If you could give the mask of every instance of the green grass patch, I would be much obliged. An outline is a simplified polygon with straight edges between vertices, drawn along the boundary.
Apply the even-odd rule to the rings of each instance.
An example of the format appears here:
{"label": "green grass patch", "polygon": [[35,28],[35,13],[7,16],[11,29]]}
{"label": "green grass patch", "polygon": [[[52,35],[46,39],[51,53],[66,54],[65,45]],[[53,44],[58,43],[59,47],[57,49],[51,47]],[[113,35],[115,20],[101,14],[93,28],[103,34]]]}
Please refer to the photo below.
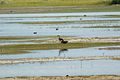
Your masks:
{"label": "green grass patch", "polygon": [[15,53],[13,54],[22,53],[26,53],[30,50],[44,50],[59,49],[67,49],[82,48],[92,47],[101,46],[111,46],[120,45],[120,42],[111,42],[99,43],[101,42],[97,43],[92,43],[88,42],[84,43],[86,42],[82,42],[80,43],[73,43],[63,44],[59,43],[53,44],[27,44],[13,45],[8,45],[0,46],[0,54],[11,54]]}
{"label": "green grass patch", "polygon": [[108,0],[107,1],[101,0],[68,0],[70,1],[66,0],[3,0],[1,1],[0,2],[0,6],[3,7],[18,7],[33,6],[73,6],[88,5],[93,5],[104,4],[108,4]]}
{"label": "green grass patch", "polygon": [[29,39],[33,39],[46,38],[57,38],[57,36],[0,36],[0,40],[22,40]]}
{"label": "green grass patch", "polygon": [[9,37],[5,36],[7,37],[0,37],[0,40],[18,40],[25,39],[29,39],[25,37]]}
{"label": "green grass patch", "polygon": [[0,13],[3,13],[1,14],[6,13],[11,13],[15,14],[20,13],[62,13],[77,12],[116,12],[120,11],[120,6],[113,5],[109,6],[111,5],[85,5],[73,6],[75,7],[71,6],[66,6],[68,5],[60,7],[56,6],[49,6],[51,7],[45,6],[43,7],[39,6],[41,7],[37,7],[33,6],[35,7],[30,6],[22,7],[8,7],[10,6],[2,7],[0,5]]}
{"label": "green grass patch", "polygon": [[[50,13],[57,12],[55,13],[60,12],[102,12],[100,11],[105,12],[107,12],[110,11],[108,12],[112,11],[110,12],[116,11],[120,11],[120,6],[116,5],[110,5],[111,1],[112,0],[68,0],[70,1],[66,0],[1,0],[0,3],[0,7],[1,11],[0,13]],[[62,8],[57,8],[60,7]],[[73,7],[74,5],[74,9]]]}

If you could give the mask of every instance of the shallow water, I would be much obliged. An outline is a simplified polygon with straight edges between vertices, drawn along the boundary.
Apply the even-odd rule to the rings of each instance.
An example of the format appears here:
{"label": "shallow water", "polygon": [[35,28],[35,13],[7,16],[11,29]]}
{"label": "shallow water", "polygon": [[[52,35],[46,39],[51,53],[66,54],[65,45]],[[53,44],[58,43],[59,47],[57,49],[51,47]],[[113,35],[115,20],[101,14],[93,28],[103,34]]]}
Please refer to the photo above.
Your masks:
{"label": "shallow water", "polygon": [[73,75],[71,76],[78,75],[105,75],[103,74],[110,75],[120,75],[120,68],[119,70],[120,65],[120,61],[112,60],[93,60],[89,61],[67,61],[53,62],[37,63],[30,63],[29,65],[29,63],[13,65],[0,65],[0,73],[3,73],[1,74],[0,75],[0,77],[6,77],[23,76],[58,76]]}
{"label": "shallow water", "polygon": [[[74,49],[68,49],[54,50],[34,50],[29,52],[31,53],[21,54],[12,54],[8,55],[0,54],[0,59],[10,59],[25,58],[37,58],[52,57],[75,57],[90,56],[119,56],[120,54],[120,50],[99,50],[99,48],[106,48],[104,47],[91,47],[93,48],[88,48]],[[120,47],[120,46],[111,46],[114,47]],[[110,46],[105,46],[108,47],[112,47]]]}
{"label": "shallow water", "polygon": [[[114,37],[119,36],[120,32],[119,28],[83,28],[85,27],[102,26],[120,26],[120,18],[113,18],[112,16],[107,17],[103,17],[103,16],[110,15],[120,15],[120,12],[89,12],[85,13],[55,13],[37,14],[0,14],[0,36],[41,36],[58,35],[58,34],[66,36],[70,36],[87,37]],[[22,22],[55,22],[59,22],[56,24],[22,24]],[[62,22],[67,21],[73,21],[70,23],[58,23],[62,21]],[[36,35],[34,35],[33,32],[36,31],[39,33]],[[56,32],[56,28],[59,28],[58,32],[57,30]],[[84,15],[88,15],[86,17],[82,16]],[[16,23],[16,22],[20,22],[21,23]],[[96,21],[98,22],[93,22]],[[115,29],[117,30],[114,30]]]}
{"label": "shallow water", "polygon": [[[25,25],[17,24],[4,24],[0,25],[1,26],[3,27],[0,27],[1,33],[0,31],[0,36],[46,36],[53,35],[55,36],[61,34],[59,35],[70,36],[87,37],[115,37],[119,36],[120,33],[119,28],[72,28],[74,27],[70,28],[67,26],[69,28],[59,28],[59,30],[58,31],[54,30],[57,28],[51,28],[47,26],[42,26],[42,27],[37,25],[33,26],[32,25],[28,25],[28,28],[27,25],[23,26]],[[36,34],[36,35],[32,33],[35,31],[39,34]]]}
{"label": "shallow water", "polygon": [[[120,12],[87,12],[85,13],[56,13],[36,14],[0,14],[0,36],[50,36],[55,35],[53,36],[60,35],[68,36],[87,37],[120,37],[120,28],[90,28],[88,27],[100,26],[104,27],[105,26],[109,27],[110,26],[120,26],[120,18],[118,17],[116,18],[109,15],[120,15]],[[71,76],[78,75],[120,75],[120,68],[119,70],[120,65],[120,61],[114,60],[91,60],[89,61],[69,61],[47,62],[43,63],[37,62],[39,63],[30,63],[20,64],[14,65],[16,64],[4,65],[0,65],[0,77],[4,77],[23,76],[58,76],[73,75]],[[0,59],[8,59],[29,58],[34,58],[55,57],[71,57],[92,56],[120,56],[120,50],[99,50],[100,47],[92,47],[90,48],[72,49],[52,50],[34,50],[29,52],[31,53],[21,54],[14,54],[6,55],[0,54]],[[33,44],[26,41],[22,42],[8,41],[4,41],[0,40],[0,45],[5,44]],[[58,22],[57,24],[22,24],[22,22]],[[59,24],[59,22],[64,22],[65,21],[67,22],[65,23]],[[33,34],[34,31],[38,32],[36,33],[38,34]],[[72,21],[71,23],[67,23],[68,21]],[[120,46],[111,46],[114,47],[120,47]],[[56,30],[57,27],[60,30]],[[16,22],[20,22],[21,23],[16,23]],[[112,47],[110,46],[105,46],[108,47]],[[86,17],[83,15],[87,15]],[[107,17],[104,16],[108,15],[107,16]]]}
{"label": "shallow water", "polygon": [[49,13],[35,14],[1,14],[0,17],[31,17],[35,16],[36,17],[40,17],[43,16],[41,17],[48,16],[81,16],[86,15],[91,16],[95,15],[93,16],[104,15],[120,15],[120,12],[82,12],[78,13]]}

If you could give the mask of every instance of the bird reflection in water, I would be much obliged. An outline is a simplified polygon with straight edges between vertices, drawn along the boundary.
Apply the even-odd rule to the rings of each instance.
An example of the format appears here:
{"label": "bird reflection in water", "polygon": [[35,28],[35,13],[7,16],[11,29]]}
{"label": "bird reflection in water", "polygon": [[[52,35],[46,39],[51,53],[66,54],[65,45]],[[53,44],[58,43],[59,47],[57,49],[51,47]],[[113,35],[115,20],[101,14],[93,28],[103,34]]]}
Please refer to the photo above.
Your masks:
{"label": "bird reflection in water", "polygon": [[[59,51],[59,55],[57,56],[61,56],[61,53],[67,52],[69,50],[67,49],[60,49]],[[65,53],[64,56],[65,58]]]}

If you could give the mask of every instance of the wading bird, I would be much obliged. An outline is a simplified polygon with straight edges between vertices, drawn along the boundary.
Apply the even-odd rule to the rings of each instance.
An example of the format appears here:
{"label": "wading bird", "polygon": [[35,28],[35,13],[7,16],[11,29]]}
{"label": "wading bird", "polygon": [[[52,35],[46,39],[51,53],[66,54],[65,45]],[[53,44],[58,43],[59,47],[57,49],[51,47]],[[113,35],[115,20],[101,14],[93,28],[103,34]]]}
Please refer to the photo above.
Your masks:
{"label": "wading bird", "polygon": [[63,41],[64,39],[59,36],[61,35],[58,35],[59,38],[58,39],[59,41]]}

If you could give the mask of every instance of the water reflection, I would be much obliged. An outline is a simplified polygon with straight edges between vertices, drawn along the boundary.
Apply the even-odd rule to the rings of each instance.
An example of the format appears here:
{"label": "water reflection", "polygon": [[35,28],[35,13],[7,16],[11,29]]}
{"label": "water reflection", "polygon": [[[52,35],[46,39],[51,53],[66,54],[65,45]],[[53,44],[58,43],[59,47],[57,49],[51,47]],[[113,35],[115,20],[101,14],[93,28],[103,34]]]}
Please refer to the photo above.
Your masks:
{"label": "water reflection", "polygon": [[[53,57],[79,57],[86,56],[84,57],[89,56],[119,56],[120,54],[120,50],[99,50],[99,48],[116,47],[117,46],[107,46],[105,47],[99,47],[85,48],[75,49],[71,49],[67,50],[69,49],[55,50],[34,50],[29,52],[31,53],[23,54],[9,54],[11,55],[4,54],[0,54],[0,59],[11,59],[26,58],[38,58]],[[118,47],[120,47],[119,45]]]}
{"label": "water reflection", "polygon": [[[68,51],[68,49],[60,49],[59,52],[58,56],[61,56],[61,54]],[[64,56],[65,58],[65,53]]]}

